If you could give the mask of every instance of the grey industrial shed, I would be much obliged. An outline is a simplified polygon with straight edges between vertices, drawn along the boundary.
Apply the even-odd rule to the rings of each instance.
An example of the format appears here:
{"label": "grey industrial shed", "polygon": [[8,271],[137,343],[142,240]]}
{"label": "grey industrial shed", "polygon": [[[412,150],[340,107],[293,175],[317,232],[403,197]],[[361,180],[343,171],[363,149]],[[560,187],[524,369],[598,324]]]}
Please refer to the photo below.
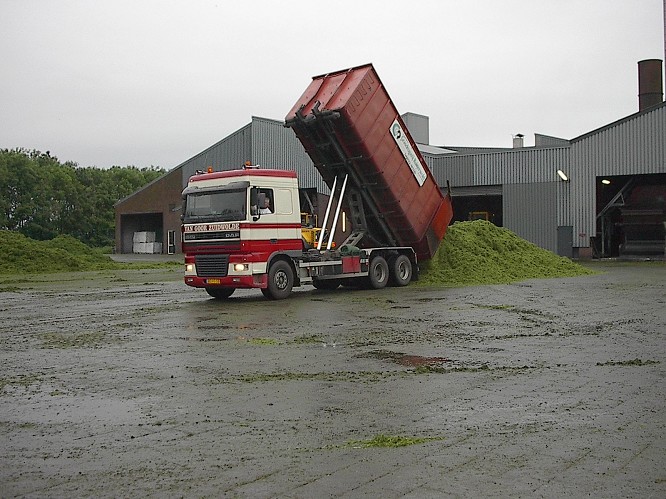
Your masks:
{"label": "grey industrial shed", "polygon": [[[444,186],[447,180],[453,185],[454,198],[494,196],[501,196],[501,224],[526,239],[544,248],[565,256],[588,257],[595,252],[601,256],[611,256],[601,239],[601,220],[597,223],[597,217],[606,206],[601,188],[617,193],[631,181],[630,187],[647,184],[666,187],[666,104],[663,103],[629,116],[569,141],[545,136],[536,136],[534,147],[505,150],[466,152],[438,155],[427,152],[423,153],[438,183]],[[484,202],[479,199],[473,206],[484,208]],[[464,220],[466,213],[458,212],[455,217]],[[662,222],[666,221],[662,199]],[[565,180],[557,174],[558,170],[565,176]],[[615,208],[623,206],[619,201]]]}
{"label": "grey industrial shed", "polygon": [[[623,200],[611,198],[619,193],[628,196],[629,190],[622,186],[652,184],[666,188],[666,105],[662,103],[570,140],[536,134],[534,147],[493,148],[439,147],[428,145],[428,117],[407,113],[404,119],[414,134],[423,155],[440,186],[446,189],[447,181],[451,184],[457,220],[466,220],[473,212],[493,212],[493,221],[541,247],[565,256],[584,257],[611,255],[614,249],[600,242],[605,220],[597,218],[602,210],[607,219],[613,221],[613,211],[621,209]],[[179,165],[166,176],[177,175],[183,187],[194,172],[211,166],[216,170],[235,169],[249,161],[267,168],[292,169],[297,171],[301,186],[328,195],[328,190],[292,131],[283,127],[282,121],[253,117],[251,123]],[[123,247],[120,243],[126,230],[122,225],[123,205],[132,205],[135,213],[143,189],[117,204],[117,248]],[[145,213],[154,213],[162,208],[150,206],[151,200],[146,196]],[[661,201],[661,221],[666,222],[663,200],[654,199],[658,212]],[[160,234],[174,233],[178,227],[160,227]],[[167,203],[171,207],[180,202],[179,197]],[[618,223],[612,222],[608,230],[617,230]],[[613,194],[609,200],[602,188]],[[565,181],[557,174],[558,170],[567,177]],[[180,241],[176,241],[176,251],[180,253]],[[608,188],[601,180],[612,181]],[[609,244],[614,236],[606,234]],[[168,195],[174,197],[172,189]]]}
{"label": "grey industrial shed", "polygon": [[117,252],[129,253],[133,251],[133,234],[139,231],[153,233],[162,244],[163,252],[182,253],[180,225],[181,192],[188,180],[197,170],[204,171],[210,166],[216,171],[241,168],[247,162],[267,168],[298,170],[300,185],[304,190],[314,192],[312,202],[319,206],[315,193],[327,193],[328,189],[292,131],[284,127],[284,122],[252,116],[250,123],[170,170],[167,174],[115,204],[116,223],[115,247]]}

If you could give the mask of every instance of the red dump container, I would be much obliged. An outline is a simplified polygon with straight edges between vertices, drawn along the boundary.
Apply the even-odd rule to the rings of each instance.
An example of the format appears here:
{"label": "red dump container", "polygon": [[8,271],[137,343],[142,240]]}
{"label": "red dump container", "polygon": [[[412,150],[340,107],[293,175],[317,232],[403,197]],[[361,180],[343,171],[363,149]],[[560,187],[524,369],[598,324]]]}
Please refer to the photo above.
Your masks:
{"label": "red dump container", "polygon": [[352,187],[362,192],[370,236],[376,241],[388,240],[393,244],[413,247],[422,261],[431,258],[437,249],[453,216],[450,197],[442,193],[372,65],[370,64],[315,77],[285,119],[287,126],[291,126],[330,188],[335,177],[348,173]]}

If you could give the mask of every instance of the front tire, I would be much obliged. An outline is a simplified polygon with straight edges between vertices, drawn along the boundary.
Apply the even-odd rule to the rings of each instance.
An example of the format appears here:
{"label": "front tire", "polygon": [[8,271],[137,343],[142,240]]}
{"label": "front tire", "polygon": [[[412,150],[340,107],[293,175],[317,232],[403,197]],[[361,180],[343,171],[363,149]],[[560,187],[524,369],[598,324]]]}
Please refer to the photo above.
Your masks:
{"label": "front tire", "polygon": [[294,273],[290,264],[283,260],[276,260],[270,267],[268,275],[268,283],[267,288],[261,290],[265,297],[274,300],[280,300],[288,297],[290,294],[294,284]]}
{"label": "front tire", "polygon": [[206,292],[212,297],[218,299],[227,299],[232,295],[236,288],[206,288]]}

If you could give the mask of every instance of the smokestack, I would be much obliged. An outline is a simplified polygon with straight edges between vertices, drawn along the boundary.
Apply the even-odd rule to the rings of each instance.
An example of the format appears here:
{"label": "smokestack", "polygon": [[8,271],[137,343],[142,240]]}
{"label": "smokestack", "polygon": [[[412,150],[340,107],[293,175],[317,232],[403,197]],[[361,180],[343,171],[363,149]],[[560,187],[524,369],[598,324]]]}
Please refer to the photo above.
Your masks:
{"label": "smokestack", "polygon": [[524,135],[519,133],[513,136],[513,148],[523,148],[524,146]]}
{"label": "smokestack", "polygon": [[639,111],[663,103],[662,64],[662,60],[658,59],[648,59],[638,62]]}

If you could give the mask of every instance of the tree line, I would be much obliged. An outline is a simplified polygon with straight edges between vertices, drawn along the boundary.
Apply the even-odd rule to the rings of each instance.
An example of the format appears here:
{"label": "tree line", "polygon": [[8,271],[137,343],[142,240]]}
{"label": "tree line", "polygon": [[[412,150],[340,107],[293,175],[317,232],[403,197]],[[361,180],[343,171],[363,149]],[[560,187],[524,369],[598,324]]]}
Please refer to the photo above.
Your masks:
{"label": "tree line", "polygon": [[165,173],[164,169],[114,166],[108,169],[89,167],[79,167],[73,162],[62,163],[48,152],[30,151],[23,149],[1,149],[0,154],[0,229],[19,232],[32,239],[47,240],[62,234],[71,235],[87,245],[96,247],[113,245],[115,232],[115,219],[114,204]]}

